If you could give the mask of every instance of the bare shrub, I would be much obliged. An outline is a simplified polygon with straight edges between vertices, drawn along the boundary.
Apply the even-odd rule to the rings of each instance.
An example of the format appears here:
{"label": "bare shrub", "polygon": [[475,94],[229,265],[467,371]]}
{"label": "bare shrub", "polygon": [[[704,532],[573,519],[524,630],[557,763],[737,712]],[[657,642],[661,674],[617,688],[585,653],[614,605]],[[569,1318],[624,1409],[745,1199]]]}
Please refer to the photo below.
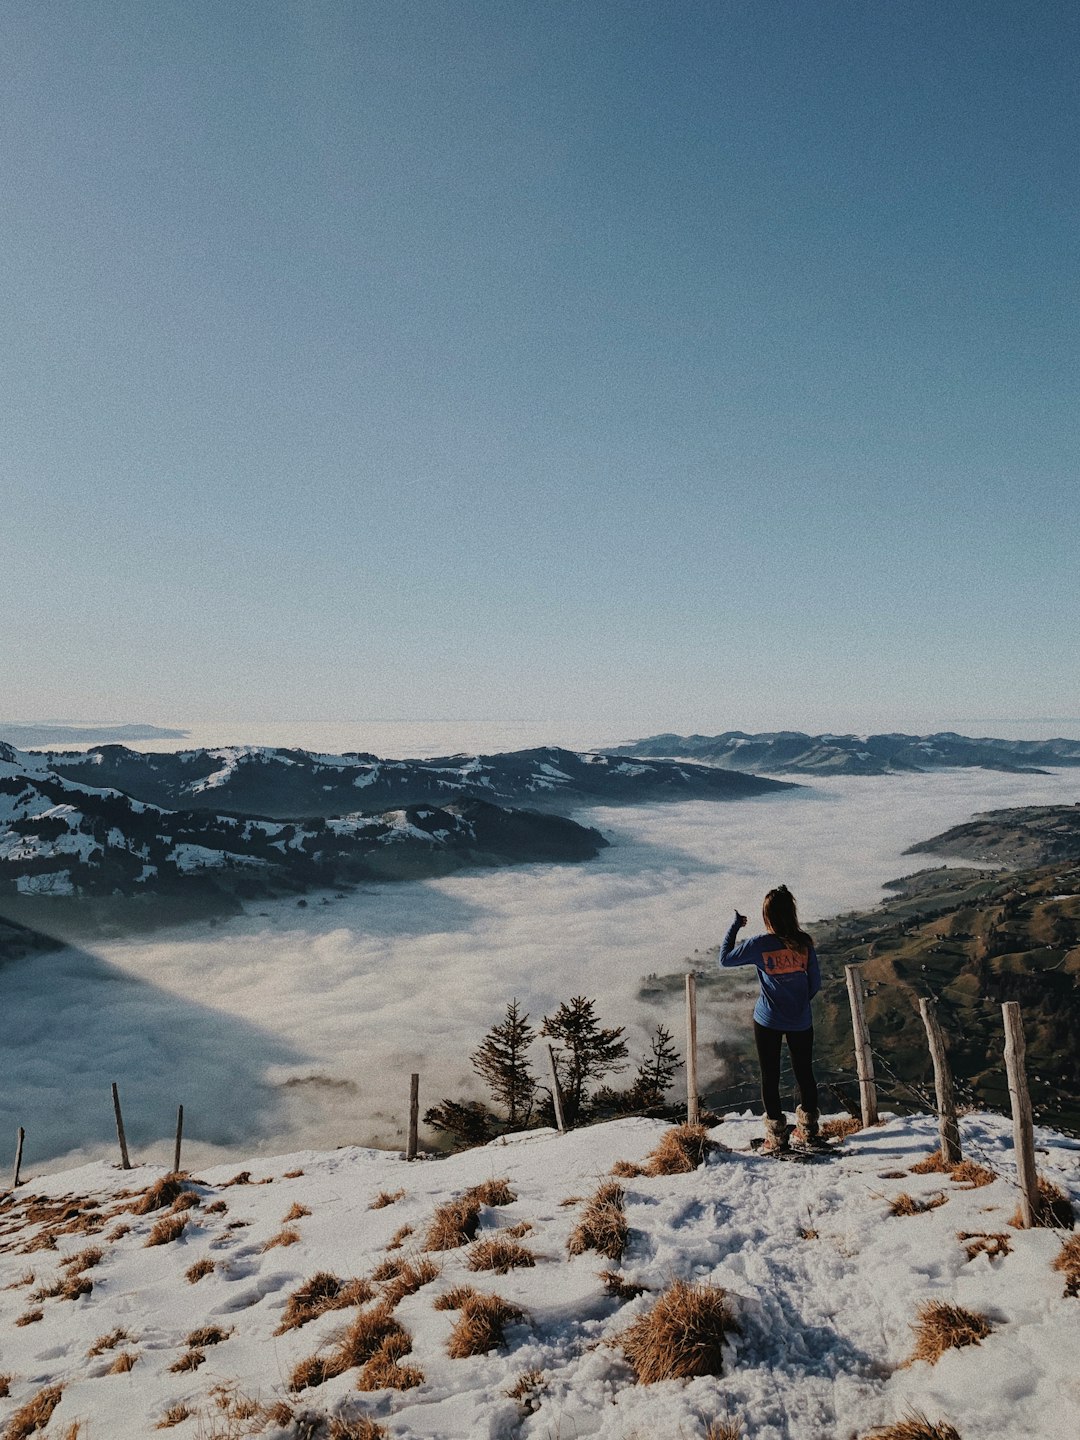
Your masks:
{"label": "bare shrub", "polygon": [[183,1173],[173,1173],[162,1177],[147,1189],[130,1209],[135,1215],[142,1215],[173,1206],[179,1197],[187,1191],[187,1176]]}
{"label": "bare shrub", "polygon": [[192,1410],[181,1401],[169,1407],[155,1428],[159,1429],[171,1428],[181,1423],[193,1414]]}
{"label": "bare shrub", "polygon": [[846,1116],[825,1121],[820,1126],[820,1136],[830,1139],[842,1139],[863,1129],[861,1118],[854,1116]]}
{"label": "bare shrub", "polygon": [[889,1213],[893,1216],[909,1216],[925,1213],[946,1204],[947,1198],[943,1192],[931,1196],[924,1200],[912,1196],[906,1192],[902,1192],[890,1202]]}
{"label": "bare shrub", "polygon": [[88,1358],[95,1358],[115,1348],[120,1344],[133,1339],[125,1328],[118,1328],[98,1337],[93,1343],[86,1353]]}
{"label": "bare shrub", "polygon": [[1064,1242],[1060,1251],[1052,1263],[1054,1269],[1060,1271],[1065,1275],[1066,1282],[1064,1297],[1069,1298],[1080,1295],[1080,1235],[1072,1235]]}
{"label": "bare shrub", "polygon": [[345,1281],[329,1272],[322,1271],[315,1274],[288,1297],[279,1325],[274,1333],[279,1335],[295,1328],[299,1328],[327,1311],[338,1310],[365,1303],[374,1296],[374,1288],[368,1280],[361,1278]]}
{"label": "bare shrub", "polygon": [[[1035,1208],[1035,1224],[1045,1227],[1071,1229],[1074,1222],[1074,1210],[1071,1201],[1060,1188],[1043,1176],[1038,1176],[1038,1202]],[[1017,1209],[1007,1223],[1014,1228],[1023,1228],[1023,1219],[1021,1209],[1018,1205]]]}
{"label": "bare shrub", "polygon": [[426,1233],[423,1245],[424,1250],[438,1252],[454,1249],[468,1243],[475,1237],[479,1224],[481,1202],[473,1194],[467,1193],[461,1197],[437,1207]]}
{"label": "bare shrub", "polygon": [[312,1213],[310,1209],[295,1201],[283,1218],[282,1224],[286,1225],[298,1219],[310,1216]]}
{"label": "bare shrub", "polygon": [[192,1349],[180,1356],[169,1368],[170,1373],[186,1373],[198,1369],[205,1361],[205,1354],[200,1350]]}
{"label": "bare shrub", "polygon": [[576,1255],[591,1249],[611,1260],[620,1260],[627,1243],[629,1231],[624,1208],[624,1191],[615,1181],[609,1181],[602,1184],[588,1201],[576,1227],[571,1233],[568,1243],[569,1254]]}
{"label": "bare shrub", "polygon": [[404,1264],[386,1286],[380,1298],[380,1303],[388,1309],[393,1309],[403,1298],[414,1293],[437,1278],[441,1272],[438,1266],[428,1259],[422,1258]]}
{"label": "bare shrub", "polygon": [[448,1338],[447,1349],[451,1358],[465,1358],[485,1353],[502,1345],[505,1341],[505,1325],[524,1319],[524,1311],[518,1306],[495,1294],[473,1292],[462,1300],[457,1319]]}
{"label": "bare shrub", "polygon": [[646,1287],[626,1280],[622,1275],[613,1270],[598,1271],[598,1277],[609,1295],[624,1301],[632,1300],[645,1292]]}
{"label": "bare shrub", "polygon": [[170,1243],[178,1239],[185,1229],[188,1222],[187,1214],[169,1214],[156,1222],[152,1228],[145,1242],[145,1248]]}
{"label": "bare shrub", "polygon": [[1007,1256],[1011,1251],[1010,1237],[1004,1232],[989,1233],[981,1232],[957,1232],[957,1239],[964,1243],[968,1261],[973,1260],[980,1254],[985,1254],[992,1259]]}
{"label": "bare shrub", "polygon": [[61,1399],[63,1387],[57,1384],[45,1387],[39,1391],[10,1417],[5,1432],[5,1440],[24,1440],[36,1431],[45,1429]]}
{"label": "bare shrub", "polygon": [[946,1302],[928,1301],[919,1308],[917,1322],[911,1326],[917,1339],[908,1363],[924,1360],[933,1365],[949,1348],[958,1348],[978,1343],[991,1333],[992,1326],[985,1316]]}
{"label": "bare shrub", "polygon": [[395,1203],[406,1196],[406,1192],[403,1188],[393,1192],[384,1190],[379,1192],[370,1204],[368,1208],[374,1210],[386,1207]]}
{"label": "bare shrub", "polygon": [[286,1227],[265,1242],[262,1248],[263,1252],[279,1247],[287,1247],[299,1242],[301,1238],[300,1233],[295,1229]]}
{"label": "bare shrub", "polygon": [[514,1268],[530,1268],[535,1266],[535,1258],[531,1251],[517,1241],[506,1237],[496,1237],[474,1243],[468,1254],[466,1267],[471,1271],[492,1271],[504,1275]]}
{"label": "bare shrub", "polygon": [[706,1162],[709,1154],[721,1148],[710,1139],[706,1127],[702,1125],[681,1124],[666,1131],[657,1145],[647,1158],[644,1173],[650,1176],[670,1175],[691,1172]]}
{"label": "bare shrub", "polygon": [[131,1371],[139,1358],[137,1352],[125,1351],[116,1356],[107,1373],[112,1374],[126,1373]]}
{"label": "bare shrub", "polygon": [[471,1297],[477,1294],[475,1288],[465,1283],[454,1287],[435,1298],[432,1308],[438,1311],[447,1311],[460,1310],[465,1302]]}
{"label": "bare shrub", "polygon": [[647,1384],[669,1379],[722,1374],[722,1347],[727,1336],[739,1329],[723,1288],[707,1284],[693,1285],[678,1279],[660,1297],[650,1311],[638,1318],[617,1340],[635,1373],[638,1383]]}
{"label": "bare shrub", "polygon": [[874,1430],[864,1440],[961,1440],[960,1436],[953,1426],[944,1421],[930,1422],[922,1412],[911,1411],[907,1417],[891,1424]]}
{"label": "bare shrub", "polygon": [[185,1277],[189,1283],[194,1284],[215,1270],[215,1262],[207,1257],[203,1257],[192,1264],[185,1272]]}

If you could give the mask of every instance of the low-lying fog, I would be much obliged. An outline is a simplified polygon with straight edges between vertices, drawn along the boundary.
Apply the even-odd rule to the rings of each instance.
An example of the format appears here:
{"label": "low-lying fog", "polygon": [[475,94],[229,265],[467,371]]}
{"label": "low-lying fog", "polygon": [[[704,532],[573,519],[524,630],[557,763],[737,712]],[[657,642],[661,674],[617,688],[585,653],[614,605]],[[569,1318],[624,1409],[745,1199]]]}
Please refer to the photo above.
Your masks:
{"label": "low-lying fog", "polygon": [[[341,899],[312,894],[305,909],[289,901],[255,906],[242,918],[27,960],[4,970],[5,1043],[0,1051],[0,1134],[25,1125],[30,1170],[114,1152],[109,1081],[119,1080],[134,1159],[167,1158],[177,1102],[185,1104],[186,1161],[355,1143],[400,1144],[411,1070],[420,1071],[423,1108],[445,1095],[480,1094],[466,1057],[515,995],[536,1021],[574,993],[596,996],[604,1023],[626,1025],[635,1057],[655,1020],[665,1017],[681,1043],[682,1014],[648,1011],[635,997],[642,975],[680,969],[694,953],[718,942],[735,905],[756,919],[764,890],[783,880],[796,892],[804,922],[879,900],[882,881],[935,862],[901,855],[905,847],[985,809],[1032,803],[1066,803],[1080,797],[1080,774],[1015,775],[969,770],[934,775],[814,780],[801,790],[761,799],[593,810],[577,817],[602,829],[613,844],[593,863],[476,872],[424,883],[372,886]],[[746,986],[733,975],[732,1033],[750,1025]]]}

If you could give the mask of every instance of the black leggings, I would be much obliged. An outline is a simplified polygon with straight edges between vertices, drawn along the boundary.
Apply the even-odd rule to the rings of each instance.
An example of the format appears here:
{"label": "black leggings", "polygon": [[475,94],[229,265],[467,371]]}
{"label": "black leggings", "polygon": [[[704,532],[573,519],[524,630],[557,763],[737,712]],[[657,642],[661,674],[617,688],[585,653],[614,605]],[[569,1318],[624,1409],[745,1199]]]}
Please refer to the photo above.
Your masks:
{"label": "black leggings", "polygon": [[767,1117],[778,1122],[785,1119],[780,1096],[781,1044],[786,1039],[802,1108],[814,1115],[818,1109],[818,1094],[812,1063],[814,1028],[803,1031],[780,1031],[763,1026],[754,1020],[754,1033],[761,1073],[761,1093]]}

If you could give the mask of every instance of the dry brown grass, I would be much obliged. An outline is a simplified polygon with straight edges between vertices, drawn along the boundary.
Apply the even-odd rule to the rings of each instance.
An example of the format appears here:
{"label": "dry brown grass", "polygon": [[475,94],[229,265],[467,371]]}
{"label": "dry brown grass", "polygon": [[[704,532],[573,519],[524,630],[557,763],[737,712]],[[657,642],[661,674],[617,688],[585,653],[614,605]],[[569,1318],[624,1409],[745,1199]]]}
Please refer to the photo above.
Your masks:
{"label": "dry brown grass", "polygon": [[3,1440],[24,1440],[36,1431],[45,1429],[61,1400],[63,1387],[57,1384],[45,1387],[39,1391],[9,1418]]}
{"label": "dry brown grass", "polygon": [[[349,1370],[362,1368],[382,1349],[385,1357],[404,1344],[407,1350],[411,1345],[407,1333],[390,1311],[382,1304],[358,1314],[332,1350],[324,1355],[310,1357],[295,1367],[289,1381],[289,1389],[294,1392],[320,1384]],[[383,1349],[390,1341],[390,1350]]]}
{"label": "dry brown grass", "polygon": [[403,1188],[393,1192],[384,1190],[379,1192],[370,1204],[368,1208],[374,1210],[384,1208],[395,1203],[406,1196],[406,1192]]}
{"label": "dry brown grass", "polygon": [[93,1282],[81,1272],[75,1272],[67,1276],[61,1276],[48,1285],[40,1288],[31,1294],[31,1300],[38,1301],[51,1298],[60,1298],[71,1301],[79,1299],[82,1295],[91,1293],[93,1289]]}
{"label": "dry brown grass", "polygon": [[819,1233],[817,1229],[812,1227],[800,1227],[797,1232],[799,1238],[807,1241],[819,1239]]}
{"label": "dry brown grass", "polygon": [[724,1418],[715,1418],[708,1423],[704,1433],[703,1440],[743,1440],[743,1428],[741,1422],[734,1418],[726,1417]]}
{"label": "dry brown grass", "polygon": [[387,1284],[380,1297],[380,1303],[388,1309],[393,1309],[402,1299],[438,1278],[441,1269],[428,1259],[420,1258],[401,1266],[397,1273]]}
{"label": "dry brown grass", "polygon": [[1052,1263],[1054,1269],[1062,1272],[1065,1276],[1066,1281],[1064,1297],[1069,1298],[1080,1295],[1080,1235],[1073,1235],[1064,1241],[1061,1249]]}
{"label": "dry brown grass", "polygon": [[130,1209],[135,1215],[142,1215],[173,1206],[181,1195],[188,1192],[187,1185],[187,1175],[183,1173],[174,1173],[162,1177],[147,1189]]}
{"label": "dry brown grass", "polygon": [[244,1186],[252,1183],[251,1175],[250,1171],[245,1170],[238,1173],[223,1184],[222,1188],[228,1188],[236,1186]]}
{"label": "dry brown grass", "polygon": [[829,1139],[842,1139],[863,1129],[860,1117],[850,1116],[824,1121],[820,1126],[820,1136]]}
{"label": "dry brown grass", "polygon": [[32,1285],[36,1279],[34,1270],[28,1270],[15,1280],[1,1288],[5,1290],[11,1290]]}
{"label": "dry brown grass", "polygon": [[912,1326],[917,1341],[907,1364],[922,1360],[932,1365],[948,1350],[978,1343],[991,1333],[993,1327],[983,1315],[946,1302],[928,1301],[919,1308],[917,1321]]}
{"label": "dry brown grass", "polygon": [[994,1171],[969,1159],[952,1164],[946,1162],[941,1151],[936,1150],[919,1162],[910,1167],[909,1173],[918,1174],[939,1173],[948,1175],[952,1180],[965,1188],[979,1188],[990,1184],[998,1178]]}
{"label": "dry brown grass", "polygon": [[528,1248],[511,1238],[501,1236],[476,1242],[470,1249],[467,1259],[467,1268],[471,1271],[491,1271],[504,1275],[514,1268],[532,1268],[535,1264],[535,1257]]}
{"label": "dry brown grass", "polygon": [[215,1262],[207,1257],[203,1257],[193,1263],[185,1272],[185,1277],[189,1283],[194,1284],[215,1270]]}
{"label": "dry brown grass", "polygon": [[538,1369],[532,1369],[522,1373],[512,1387],[504,1392],[507,1397],[517,1402],[523,1418],[537,1410],[540,1404],[540,1396],[545,1384],[544,1372]]}
{"label": "dry brown grass", "polygon": [[925,1199],[920,1199],[912,1196],[906,1192],[902,1192],[890,1202],[889,1212],[890,1216],[909,1216],[926,1213],[945,1204],[948,1197],[943,1193],[938,1193]]}
{"label": "dry brown grass", "polygon": [[229,1338],[233,1332],[214,1325],[207,1325],[192,1331],[184,1342],[189,1349],[196,1349],[221,1343]]}
{"label": "dry brown grass", "polygon": [[120,1344],[133,1339],[125,1328],[119,1328],[98,1337],[86,1353],[88,1358],[95,1358],[115,1348]]}
{"label": "dry brown grass", "polygon": [[632,1300],[645,1292],[646,1287],[631,1282],[614,1270],[598,1271],[598,1277],[609,1295],[624,1301]]}
{"label": "dry brown grass", "polygon": [[[1074,1209],[1071,1201],[1060,1188],[1044,1177],[1039,1175],[1038,1180],[1039,1201],[1036,1210],[1035,1223],[1041,1227],[1071,1229],[1074,1222]],[[1023,1228],[1023,1218],[1019,1205],[1007,1223],[1014,1228]]]}
{"label": "dry brown grass", "polygon": [[438,1311],[447,1311],[460,1310],[466,1301],[477,1294],[474,1286],[463,1284],[454,1287],[435,1298],[432,1308]]}
{"label": "dry brown grass", "polygon": [[465,1358],[486,1353],[501,1346],[505,1341],[505,1325],[524,1319],[524,1311],[518,1306],[495,1294],[473,1292],[462,1300],[456,1320],[448,1338],[447,1349],[451,1358]]}
{"label": "dry brown grass", "polygon": [[217,1214],[224,1214],[228,1212],[228,1206],[224,1200],[220,1199],[205,1207],[204,1212],[206,1215]]}
{"label": "dry brown grass", "polygon": [[73,1273],[80,1273],[97,1265],[104,1256],[105,1252],[102,1248],[94,1246],[86,1248],[60,1261],[60,1267],[66,1269]]}
{"label": "dry brown grass", "polygon": [[500,1233],[503,1235],[513,1239],[518,1239],[522,1238],[534,1229],[533,1223],[527,1219],[523,1219],[515,1224],[504,1228]]}
{"label": "dry brown grass", "polygon": [[628,1241],[629,1231],[624,1208],[625,1197],[622,1187],[612,1180],[602,1184],[586,1204],[577,1225],[569,1237],[568,1248],[571,1255],[580,1254],[587,1250],[593,1250],[609,1259],[616,1260],[620,1259]]}
{"label": "dry brown grass", "polygon": [[565,1198],[558,1202],[559,1206],[563,1208],[568,1208],[583,1202],[584,1196],[573,1195]]}
{"label": "dry brown grass", "polygon": [[921,1412],[911,1411],[907,1417],[886,1426],[874,1430],[866,1436],[864,1440],[961,1440],[960,1436],[953,1426],[943,1421],[932,1422]]}
{"label": "dry brown grass", "polygon": [[413,1233],[413,1227],[406,1225],[402,1225],[394,1234],[385,1247],[389,1250],[400,1249],[405,1239]]}
{"label": "dry brown grass", "polygon": [[171,1428],[181,1423],[192,1415],[193,1411],[183,1402],[178,1402],[170,1407],[155,1427],[157,1429]]}
{"label": "dry brown grass", "polygon": [[943,1154],[940,1150],[936,1150],[910,1167],[909,1173],[916,1174],[938,1173],[950,1174],[953,1166],[945,1161]]}
{"label": "dry brown grass", "polygon": [[299,1232],[292,1228],[286,1227],[266,1241],[262,1247],[263,1252],[279,1247],[286,1247],[300,1242],[301,1236]]}
{"label": "dry brown grass", "polygon": [[130,1372],[134,1367],[139,1357],[137,1352],[125,1351],[117,1355],[108,1369],[108,1374],[117,1374]]}
{"label": "dry brown grass", "polygon": [[43,1320],[43,1311],[40,1309],[34,1309],[26,1312],[15,1319],[14,1323],[16,1326],[23,1327]]}
{"label": "dry brown grass", "polygon": [[1007,1256],[1011,1251],[1010,1237],[1004,1232],[989,1233],[985,1232],[957,1232],[957,1239],[965,1244],[967,1258],[970,1262],[980,1254],[985,1254],[992,1259]]}
{"label": "dry brown grass", "polygon": [[708,1284],[693,1285],[678,1279],[660,1297],[650,1311],[640,1317],[616,1339],[641,1385],[670,1379],[722,1374],[722,1349],[725,1338],[739,1329],[724,1289]]}
{"label": "dry brown grass", "polygon": [[130,1233],[132,1228],[129,1224],[123,1223],[119,1223],[104,1237],[108,1243],[114,1243]]}
{"label": "dry brown grass", "polygon": [[383,1283],[397,1277],[407,1262],[402,1257],[392,1257],[380,1263],[373,1271],[370,1278],[376,1283]]}
{"label": "dry brown grass", "polygon": [[706,1126],[684,1124],[673,1127],[665,1132],[657,1145],[647,1158],[643,1173],[652,1176],[672,1175],[692,1172],[705,1162],[709,1154],[720,1148],[716,1143],[710,1140]]}
{"label": "dry brown grass", "polygon": [[205,1362],[206,1356],[201,1350],[192,1349],[180,1356],[169,1368],[170,1373],[184,1373],[191,1372],[199,1368]]}
{"label": "dry brown grass", "polygon": [[283,1178],[293,1179],[302,1177],[305,1172],[301,1167],[287,1172],[283,1172]]}
{"label": "dry brown grass", "polygon": [[7,1398],[10,1394],[10,1384],[14,1376],[9,1373],[4,1373],[0,1375],[0,1398]]}
{"label": "dry brown grass", "polygon": [[645,1170],[638,1164],[624,1160],[617,1160],[610,1171],[611,1176],[622,1178],[637,1178],[646,1174]]}
{"label": "dry brown grass", "polygon": [[295,1201],[283,1218],[282,1224],[285,1225],[302,1218],[310,1216],[312,1213],[310,1209]]}
{"label": "dry brown grass", "polygon": [[173,1242],[177,1240],[186,1228],[188,1221],[187,1214],[168,1214],[154,1224],[145,1242],[145,1247],[151,1247]]}
{"label": "dry brown grass", "polygon": [[385,1389],[403,1391],[423,1384],[424,1375],[417,1367],[399,1364],[400,1360],[411,1350],[411,1342],[405,1332],[388,1337],[362,1368],[357,1380],[356,1389],[363,1392]]}
{"label": "dry brown grass", "polygon": [[504,1177],[499,1179],[491,1178],[476,1186],[472,1187],[468,1194],[478,1200],[481,1204],[493,1207],[507,1206],[515,1202],[517,1198],[516,1194],[510,1189],[508,1178]]}
{"label": "dry brown grass", "polygon": [[336,1417],[329,1420],[329,1427],[326,1432],[326,1440],[387,1440],[389,1433],[385,1427],[365,1416],[350,1418]]}
{"label": "dry brown grass", "polygon": [[461,1197],[437,1207],[426,1233],[423,1245],[425,1251],[440,1252],[456,1248],[468,1243],[475,1237],[479,1224],[481,1202],[473,1195],[467,1193]]}
{"label": "dry brown grass", "polygon": [[367,1302],[375,1293],[372,1284],[365,1278],[343,1280],[329,1272],[322,1271],[315,1274],[288,1297],[279,1325],[274,1333],[281,1334],[304,1325],[327,1311],[344,1309]]}

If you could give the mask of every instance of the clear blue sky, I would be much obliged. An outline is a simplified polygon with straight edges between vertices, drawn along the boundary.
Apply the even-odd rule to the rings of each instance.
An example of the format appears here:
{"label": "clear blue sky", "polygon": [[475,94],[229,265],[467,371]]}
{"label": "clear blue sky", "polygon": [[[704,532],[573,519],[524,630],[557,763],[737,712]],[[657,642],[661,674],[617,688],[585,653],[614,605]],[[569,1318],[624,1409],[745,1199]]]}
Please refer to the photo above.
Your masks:
{"label": "clear blue sky", "polygon": [[0,20],[0,227],[2,714],[7,719],[347,718],[385,716],[593,717],[645,729],[859,721],[864,717],[1077,715],[1080,194],[1077,5],[824,0],[477,2],[10,0]]}

